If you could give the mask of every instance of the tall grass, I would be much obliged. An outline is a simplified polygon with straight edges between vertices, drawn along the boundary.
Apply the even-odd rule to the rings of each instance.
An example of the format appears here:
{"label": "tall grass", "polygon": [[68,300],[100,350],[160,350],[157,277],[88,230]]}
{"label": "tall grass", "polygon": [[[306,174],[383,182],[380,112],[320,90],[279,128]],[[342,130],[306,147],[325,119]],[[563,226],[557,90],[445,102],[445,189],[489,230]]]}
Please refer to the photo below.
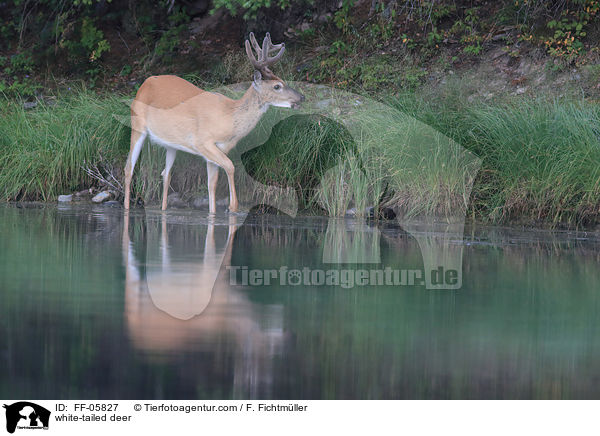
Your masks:
{"label": "tall grass", "polygon": [[25,110],[21,102],[5,100],[0,101],[0,195],[4,200],[25,199],[53,200],[58,195],[89,186],[93,181],[84,170],[86,165],[93,166],[122,159],[127,150],[129,132],[127,127],[119,122],[112,116],[116,114],[125,115],[128,111],[127,106],[118,98],[109,96],[101,98],[87,92],[75,92],[52,105],[40,102],[35,109]]}
{"label": "tall grass", "polygon": [[600,220],[600,108],[596,103],[583,100],[542,97],[535,99],[511,98],[489,103],[477,102],[471,103],[454,93],[433,98],[413,95],[404,95],[393,102],[395,107],[410,114],[437,129],[483,159],[483,165],[473,189],[472,206],[480,217],[495,222],[521,220],[578,225],[592,224]]}
{"label": "tall grass", "polygon": [[[260,183],[295,188],[301,207],[314,210],[323,209],[328,215],[342,215],[351,206],[359,211],[380,201],[407,215],[468,213],[478,219],[496,223],[522,221],[554,224],[589,225],[600,222],[600,108],[592,102],[577,99],[515,98],[484,102],[469,102],[459,88],[448,87],[433,93],[406,93],[386,102],[397,111],[362,113],[360,123],[368,127],[349,133],[348,127],[317,116],[292,116],[276,125],[266,143],[243,154],[241,158],[248,173]],[[128,118],[128,107],[122,97],[98,96],[88,92],[75,92],[58,99],[55,105],[40,104],[35,109],[25,110],[19,102],[4,100],[0,101],[0,196],[5,200],[31,199],[54,200],[57,195],[97,184],[84,170],[85,166],[111,171],[119,180],[129,146],[129,128],[121,121]],[[164,152],[156,147],[145,147],[134,177],[134,195],[141,195],[147,203],[157,200],[160,194],[160,172],[164,164]],[[185,196],[204,190],[205,166],[201,158],[178,153],[171,187]],[[470,155],[481,158],[482,165],[479,171],[474,167],[465,172],[464,162],[472,162]],[[221,176],[219,192],[226,193],[226,180]],[[478,174],[472,190],[467,176]]]}
{"label": "tall grass", "polygon": [[[264,144],[248,151],[241,156],[247,173],[260,183],[271,186],[290,187],[294,189],[300,202],[300,209],[313,209],[319,207],[317,193],[323,177],[332,168],[348,160],[356,150],[356,145],[348,131],[342,126],[322,116],[299,115],[286,118],[275,125],[269,138]],[[347,208],[337,208],[343,214]]]}
{"label": "tall grass", "polygon": [[[99,96],[91,92],[80,90],[59,97],[54,105],[40,100],[34,109],[24,109],[22,102],[6,99],[0,100],[0,198],[6,201],[15,200],[54,200],[60,195],[97,185],[98,181],[85,170],[92,169],[97,170],[110,180],[114,177],[122,183],[124,165],[129,149],[130,138],[129,117],[129,97],[110,95]],[[136,168],[133,189],[133,196],[141,196],[147,203],[157,199],[161,190],[161,172],[164,166],[164,152],[161,148],[146,145]],[[182,192],[188,192],[198,187],[198,178],[205,165],[201,159],[180,152],[172,185]]]}

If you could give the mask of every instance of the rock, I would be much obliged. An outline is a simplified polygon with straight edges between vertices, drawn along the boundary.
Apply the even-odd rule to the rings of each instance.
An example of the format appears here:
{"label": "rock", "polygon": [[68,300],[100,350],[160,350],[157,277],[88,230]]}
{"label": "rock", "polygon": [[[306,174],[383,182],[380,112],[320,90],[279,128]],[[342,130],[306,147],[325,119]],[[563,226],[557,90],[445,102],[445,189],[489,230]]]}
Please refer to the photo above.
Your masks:
{"label": "rock", "polygon": [[121,207],[121,203],[117,201],[113,200],[110,200],[105,202],[104,205],[110,207]]}
{"label": "rock", "polygon": [[390,220],[395,219],[397,215],[391,208],[385,207],[381,207],[377,216],[375,216],[375,207],[368,207],[366,211],[367,219]]}
{"label": "rock", "polygon": [[521,87],[517,88],[516,92],[515,93],[515,94],[520,95],[524,94],[527,90],[527,89],[526,85],[525,87]]}
{"label": "rock", "polygon": [[[45,207],[46,205],[42,202],[33,201],[29,202],[16,202],[15,206],[20,209],[41,209]],[[61,206],[59,203],[58,207],[60,208]]]}
{"label": "rock", "polygon": [[73,195],[71,194],[67,195],[59,195],[58,197],[58,201],[59,203],[63,203],[72,202],[73,200]]}
{"label": "rock", "polygon": [[24,109],[32,109],[36,107],[37,107],[38,103],[36,102],[24,102],[23,105]]}
{"label": "rock", "polygon": [[211,30],[215,29],[219,23],[223,21],[225,14],[224,8],[221,8],[211,15],[210,14],[201,18],[196,17],[189,26],[189,30],[192,35],[196,35],[204,33]]}
{"label": "rock", "polygon": [[252,215],[275,215],[280,216],[285,214],[278,209],[272,206],[264,204],[260,204],[255,206],[250,209],[249,214]]}
{"label": "rock", "polygon": [[397,216],[394,210],[390,208],[386,207],[380,209],[380,218],[386,220],[394,220]]}
{"label": "rock", "polygon": [[506,38],[510,35],[507,31],[507,33],[501,33],[493,36],[492,39],[494,41],[498,41]]}
{"label": "rock", "polygon": [[312,67],[312,62],[308,61],[310,62],[305,62],[297,66],[296,70],[298,73],[302,73],[311,69]]}
{"label": "rock", "polygon": [[332,14],[328,12],[317,17],[317,22],[324,23],[328,22],[331,19],[332,15]]}
{"label": "rock", "polygon": [[83,190],[76,193],[75,192],[75,196],[81,199],[90,198],[92,197],[94,193],[93,188],[88,188],[90,189]]}
{"label": "rock", "polygon": [[224,198],[217,200],[216,203],[217,206],[227,206],[229,203],[229,199],[227,198]]}
{"label": "rock", "polygon": [[210,4],[209,0],[197,0],[190,3],[189,2],[187,8],[187,12],[189,15],[194,17],[203,15],[208,9],[210,5]]}
{"label": "rock", "polygon": [[55,97],[44,97],[44,104],[48,106],[55,106],[57,105],[57,101]]}
{"label": "rock", "polygon": [[331,105],[335,101],[332,99],[324,99],[326,100],[322,100],[316,103],[315,106],[318,109],[324,109]]}
{"label": "rock", "polygon": [[207,208],[209,205],[209,201],[208,197],[197,197],[192,201],[191,206],[196,209]]}
{"label": "rock", "polygon": [[102,191],[96,195],[92,198],[92,202],[98,204],[108,200],[111,198],[112,194],[110,191]]}
{"label": "rock", "polygon": [[186,202],[182,199],[178,193],[173,193],[168,196],[167,203],[168,207],[179,208],[187,208],[188,206],[187,202]]}
{"label": "rock", "polygon": [[345,213],[346,216],[356,216],[356,208],[349,208]]}

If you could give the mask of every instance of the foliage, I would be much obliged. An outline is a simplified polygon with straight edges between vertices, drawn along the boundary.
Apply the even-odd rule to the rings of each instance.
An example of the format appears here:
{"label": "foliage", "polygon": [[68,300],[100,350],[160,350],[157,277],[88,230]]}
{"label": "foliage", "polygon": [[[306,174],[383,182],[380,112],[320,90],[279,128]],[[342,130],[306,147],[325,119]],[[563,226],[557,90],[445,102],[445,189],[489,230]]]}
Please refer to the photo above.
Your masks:
{"label": "foliage", "polygon": [[169,8],[171,1],[161,0],[158,8],[156,2],[148,0],[133,2],[125,0],[44,0],[34,2],[18,0],[11,0],[4,3],[0,13],[0,42],[3,52],[11,56],[11,66],[3,61],[0,83],[3,90],[25,89],[27,95],[32,93],[26,79],[42,69],[49,69],[52,75],[71,74],[87,74],[93,81],[105,68],[104,62],[112,49],[107,33],[107,29],[121,28],[117,35],[123,40],[121,32],[136,31],[148,46],[153,46],[157,40],[157,50],[170,53],[178,43],[176,38],[181,31],[180,25],[190,20],[181,7],[175,6],[167,15],[164,8]]}
{"label": "foliage", "polygon": [[344,33],[348,33],[350,31],[352,22],[351,15],[351,10],[354,5],[355,0],[342,0],[341,7],[334,15],[334,22],[337,27]]}
{"label": "foliage", "polygon": [[600,2],[596,0],[574,0],[573,5],[575,8],[563,10],[557,19],[553,19],[546,24],[547,28],[555,32],[543,41],[551,55],[564,60],[569,63],[576,61],[584,51],[583,39],[587,34],[586,28],[588,24],[598,16],[600,9]]}
{"label": "foliage", "polygon": [[[96,27],[92,19],[85,17],[81,23],[78,36],[72,39],[60,39],[59,47],[66,49],[69,55],[70,60],[76,65],[81,63],[86,65],[85,72],[93,78],[98,74],[99,70],[97,66],[99,60],[105,52],[110,51],[110,45],[104,37],[104,33]],[[87,60],[82,62],[85,58]]]}
{"label": "foliage", "polygon": [[0,93],[15,96],[32,96],[41,86],[32,79],[30,75],[33,71],[34,64],[32,54],[28,51],[24,51],[13,55],[9,58],[0,56],[0,68],[4,76],[11,79],[8,83],[5,79],[0,79]]}
{"label": "foliage", "polygon": [[274,1],[270,0],[213,0],[213,7],[212,11],[213,13],[220,8],[224,8],[229,11],[229,13],[235,16],[240,10],[243,11],[243,15],[244,19],[248,19],[255,18],[257,13],[261,9],[276,6],[281,9],[285,9],[289,7],[291,3],[290,0],[278,0]]}
{"label": "foliage", "polygon": [[[322,0],[215,0],[212,12],[220,8],[242,21],[241,25],[262,33],[273,25],[264,22],[264,18],[280,10],[288,11],[276,20],[279,24],[296,26],[297,41],[304,47],[322,40],[331,51],[327,56],[319,53],[319,68],[332,70],[311,73],[313,79],[348,86],[357,82],[367,90],[377,86],[377,71],[387,72],[387,60],[365,62],[376,53],[401,48],[426,62],[446,49],[460,59],[480,55],[499,35],[506,43],[506,51],[517,57],[524,45],[539,44],[561,65],[586,63],[598,50],[597,43],[588,36],[598,21],[600,0],[502,0],[497,2],[461,0],[372,0],[368,13],[363,2],[342,0],[334,6]],[[190,2],[179,0],[138,0],[42,0],[38,1],[8,0],[0,11],[0,54],[7,59],[0,62],[0,90],[12,94],[35,95],[40,75],[84,77],[89,85],[101,77],[125,76],[172,64],[176,55],[184,55],[201,48],[201,42],[190,32],[193,15]],[[123,62],[124,53],[115,53],[124,45],[142,45],[135,60]],[[403,84],[420,82],[413,73],[408,79],[395,77],[390,81]],[[403,75],[392,70],[394,77]]]}

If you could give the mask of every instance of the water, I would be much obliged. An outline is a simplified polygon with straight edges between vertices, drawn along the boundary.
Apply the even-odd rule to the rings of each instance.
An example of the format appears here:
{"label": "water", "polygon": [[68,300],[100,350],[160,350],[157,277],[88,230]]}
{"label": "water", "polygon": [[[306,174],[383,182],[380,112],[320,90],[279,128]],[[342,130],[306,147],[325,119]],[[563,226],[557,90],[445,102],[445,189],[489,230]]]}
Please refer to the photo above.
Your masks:
{"label": "water", "polygon": [[[584,235],[487,228],[459,232],[414,225],[408,232],[390,224],[379,229],[358,222],[320,218],[252,217],[207,216],[198,211],[133,211],[126,221],[122,209],[79,207],[32,206],[23,208],[0,206],[0,396],[4,398],[63,399],[218,399],[241,398],[281,399],[358,398],[600,398],[600,240]],[[274,279],[269,286],[243,286],[241,274],[232,283],[231,266],[258,271],[281,268],[356,270],[379,268],[383,265],[426,273],[439,261],[459,269],[460,289],[428,290],[426,284],[366,286],[284,285]]]}

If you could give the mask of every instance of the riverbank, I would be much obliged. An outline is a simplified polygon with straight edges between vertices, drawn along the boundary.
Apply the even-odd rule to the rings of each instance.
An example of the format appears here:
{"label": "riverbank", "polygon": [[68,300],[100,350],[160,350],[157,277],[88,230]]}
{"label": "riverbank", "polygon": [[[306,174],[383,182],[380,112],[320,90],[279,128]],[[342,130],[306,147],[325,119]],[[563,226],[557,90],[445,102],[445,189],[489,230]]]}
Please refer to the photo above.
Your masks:
{"label": "riverbank", "polygon": [[[522,224],[547,227],[593,228],[600,223],[600,108],[591,102],[573,97],[532,97],[517,96],[473,100],[462,95],[460,85],[407,92],[385,100],[386,104],[403,114],[436,130],[481,159],[482,163],[474,181],[466,211],[468,220],[496,224]],[[35,108],[26,110],[21,102],[4,99],[0,104],[0,169],[0,194],[3,201],[56,201],[59,195],[77,192],[87,188],[112,189],[119,200],[123,176],[122,171],[129,147],[128,106],[128,96],[99,95],[83,90],[65,92],[52,100],[39,101]],[[340,198],[325,197],[316,190],[327,170],[356,147],[355,139],[347,135],[342,127],[322,119],[290,117],[275,127],[269,141],[240,157],[249,174],[261,183],[295,188],[301,208],[317,214],[341,215],[354,206],[358,213],[378,199],[387,207],[405,211],[417,204],[425,211],[452,211],[457,199],[443,192],[452,192],[439,177],[419,178],[419,187],[406,183],[402,171],[381,173],[381,168],[400,168],[405,160],[403,144],[387,136],[384,156],[362,155],[364,176],[353,166],[340,170],[348,177],[336,192],[351,192],[344,204],[331,204]],[[181,199],[180,206],[191,205],[195,199],[206,196],[204,162],[196,157],[178,153],[171,186]],[[162,150],[150,147],[142,153],[134,178],[134,198],[145,204],[157,203],[161,190]],[[222,179],[218,194],[224,197],[228,188]],[[390,126],[375,126],[384,137]],[[441,193],[433,199],[431,192]]]}

